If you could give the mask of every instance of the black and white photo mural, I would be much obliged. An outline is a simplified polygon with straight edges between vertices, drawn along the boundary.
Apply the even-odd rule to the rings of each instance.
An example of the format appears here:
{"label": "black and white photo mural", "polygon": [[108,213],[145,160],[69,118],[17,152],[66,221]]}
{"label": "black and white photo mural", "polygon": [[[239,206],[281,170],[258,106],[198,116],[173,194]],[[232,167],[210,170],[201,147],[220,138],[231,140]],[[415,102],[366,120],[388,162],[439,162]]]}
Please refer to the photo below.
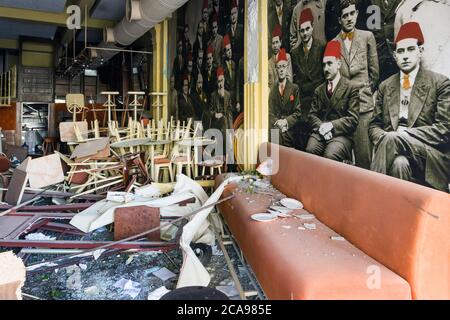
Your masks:
{"label": "black and white photo mural", "polygon": [[450,61],[450,30],[447,25],[450,18],[450,1],[439,0],[268,0],[269,54],[269,125],[271,130],[277,130],[280,144],[320,156],[448,192],[450,179]]}

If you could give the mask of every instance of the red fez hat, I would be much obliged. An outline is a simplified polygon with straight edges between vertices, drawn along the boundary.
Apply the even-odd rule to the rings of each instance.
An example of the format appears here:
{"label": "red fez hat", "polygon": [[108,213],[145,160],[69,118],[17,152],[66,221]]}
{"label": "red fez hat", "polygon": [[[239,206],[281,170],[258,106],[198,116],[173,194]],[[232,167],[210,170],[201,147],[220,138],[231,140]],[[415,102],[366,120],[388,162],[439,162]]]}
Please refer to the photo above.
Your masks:
{"label": "red fez hat", "polygon": [[193,56],[192,52],[189,52],[188,55],[187,59],[188,58],[187,60],[189,61],[193,61]]}
{"label": "red fez hat", "polygon": [[274,38],[278,36],[281,40],[282,34],[282,30],[280,25],[278,24],[277,23],[272,32],[272,38]]}
{"label": "red fez hat", "polygon": [[208,8],[209,7],[208,0],[204,0],[203,3],[203,7],[202,8],[203,10]]}
{"label": "red fez hat", "polygon": [[212,22],[218,22],[218,17],[217,13],[214,13],[212,18]]}
{"label": "red fez hat", "polygon": [[310,21],[312,24],[314,20],[314,18],[312,12],[313,11],[309,8],[306,8],[301,12],[299,20],[299,26],[304,23]]}
{"label": "red fez hat", "polygon": [[424,37],[421,29],[419,24],[416,22],[410,22],[403,24],[400,29],[395,40],[396,45],[399,41],[410,38],[416,39],[418,40],[418,44],[420,45],[424,44]]}
{"label": "red fez hat", "polygon": [[278,63],[282,61],[286,61],[287,63],[288,59],[287,61],[287,56],[286,52],[284,48],[281,48],[278,54],[277,63]]}
{"label": "red fez hat", "polygon": [[185,81],[189,81],[188,75],[187,74],[183,74],[182,79],[183,83]]}
{"label": "red fez hat", "polygon": [[214,54],[214,47],[213,49],[212,45],[209,45],[207,49],[207,54]]}
{"label": "red fez hat", "polygon": [[223,39],[223,48],[227,48],[225,47],[232,44],[231,43],[230,38],[228,34],[226,34]]}
{"label": "red fez hat", "polygon": [[229,9],[237,8],[238,6],[236,0],[232,0],[231,8]]}
{"label": "red fez hat", "polygon": [[336,40],[331,40],[333,41],[328,42],[324,53],[324,57],[331,56],[338,58],[338,59],[341,58],[341,47],[340,42]]}
{"label": "red fez hat", "polygon": [[224,69],[222,67],[218,67],[216,72],[217,76],[218,79],[220,76],[224,76]]}

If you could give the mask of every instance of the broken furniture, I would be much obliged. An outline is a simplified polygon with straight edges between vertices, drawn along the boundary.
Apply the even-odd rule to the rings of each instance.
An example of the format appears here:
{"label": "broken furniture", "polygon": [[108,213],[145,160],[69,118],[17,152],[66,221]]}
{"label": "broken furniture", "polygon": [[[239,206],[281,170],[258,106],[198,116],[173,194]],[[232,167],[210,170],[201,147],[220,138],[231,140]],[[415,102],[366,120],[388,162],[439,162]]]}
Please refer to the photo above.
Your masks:
{"label": "broken furniture", "polygon": [[[288,197],[300,200],[308,211],[315,215],[316,230],[306,229],[302,219],[293,217],[266,222],[257,222],[250,218],[252,214],[266,211],[273,201],[270,195],[239,192],[235,198],[219,206],[220,211],[244,255],[269,299],[450,299],[450,273],[448,251],[450,244],[450,198],[445,193],[404,181],[291,149],[270,144],[261,144],[259,154],[271,154],[276,173],[271,178],[272,185]],[[330,237],[343,236],[347,241],[335,241]],[[224,176],[218,176],[216,183],[222,182]]]}

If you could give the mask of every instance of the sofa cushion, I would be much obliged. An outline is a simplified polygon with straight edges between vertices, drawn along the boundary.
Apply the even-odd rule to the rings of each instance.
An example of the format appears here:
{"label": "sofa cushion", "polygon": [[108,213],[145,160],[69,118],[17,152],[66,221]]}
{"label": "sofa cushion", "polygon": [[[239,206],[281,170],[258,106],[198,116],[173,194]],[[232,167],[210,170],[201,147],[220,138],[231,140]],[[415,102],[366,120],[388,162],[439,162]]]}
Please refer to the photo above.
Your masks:
{"label": "sofa cushion", "polygon": [[320,221],[342,235],[358,248],[402,277],[411,285],[413,299],[450,299],[450,195],[430,188],[312,155],[292,149],[263,143],[259,151],[265,154],[272,145],[272,153],[275,167],[281,168],[272,178],[272,182],[275,187],[288,196],[302,201],[306,208],[317,216]]}
{"label": "sofa cushion", "polygon": [[[277,219],[270,222],[258,222],[251,219],[251,214],[265,212],[270,205],[271,197],[263,194],[249,194],[238,192],[235,198],[220,205],[219,208],[264,291],[269,299],[411,299],[411,289],[406,281],[346,241],[331,240],[331,236],[338,236],[335,232],[316,219],[312,220],[303,220],[296,218]],[[300,230],[305,222],[316,224],[317,230]],[[379,288],[373,277],[375,273],[380,276]],[[224,177],[218,176],[217,183],[222,181]]]}

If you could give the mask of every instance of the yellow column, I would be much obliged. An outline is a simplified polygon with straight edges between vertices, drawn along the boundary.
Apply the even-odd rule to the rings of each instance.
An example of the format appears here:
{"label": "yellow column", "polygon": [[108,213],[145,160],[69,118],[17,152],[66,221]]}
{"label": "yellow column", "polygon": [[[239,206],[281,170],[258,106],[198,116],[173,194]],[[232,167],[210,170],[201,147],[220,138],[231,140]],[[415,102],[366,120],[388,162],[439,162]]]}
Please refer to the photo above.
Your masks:
{"label": "yellow column", "polygon": [[[268,30],[268,4],[267,0],[253,0],[257,2],[258,15],[258,20],[256,24],[258,27],[257,34],[258,52],[249,52],[247,42],[249,35],[249,22],[245,23],[244,68],[245,79],[244,90],[244,106],[245,118],[244,122],[245,136],[245,153],[244,158],[246,170],[254,169],[257,161],[257,154],[259,145],[264,142],[268,142],[268,97],[269,93],[268,82],[268,49],[267,44]],[[257,81],[250,83],[248,80],[248,60],[257,55],[258,63],[258,74]],[[246,0],[246,11],[245,16],[249,19],[249,5],[252,0]]]}
{"label": "yellow column", "polygon": [[[153,66],[152,71],[153,81],[152,92],[164,93],[168,93],[168,71],[169,73],[167,47],[168,49],[168,20],[165,20],[154,27],[154,31],[152,31],[153,45]],[[152,107],[154,119],[159,114],[160,118],[167,122],[168,116],[168,100],[167,95],[158,97],[154,96],[149,98],[152,105],[158,101],[164,105],[162,107]]]}

